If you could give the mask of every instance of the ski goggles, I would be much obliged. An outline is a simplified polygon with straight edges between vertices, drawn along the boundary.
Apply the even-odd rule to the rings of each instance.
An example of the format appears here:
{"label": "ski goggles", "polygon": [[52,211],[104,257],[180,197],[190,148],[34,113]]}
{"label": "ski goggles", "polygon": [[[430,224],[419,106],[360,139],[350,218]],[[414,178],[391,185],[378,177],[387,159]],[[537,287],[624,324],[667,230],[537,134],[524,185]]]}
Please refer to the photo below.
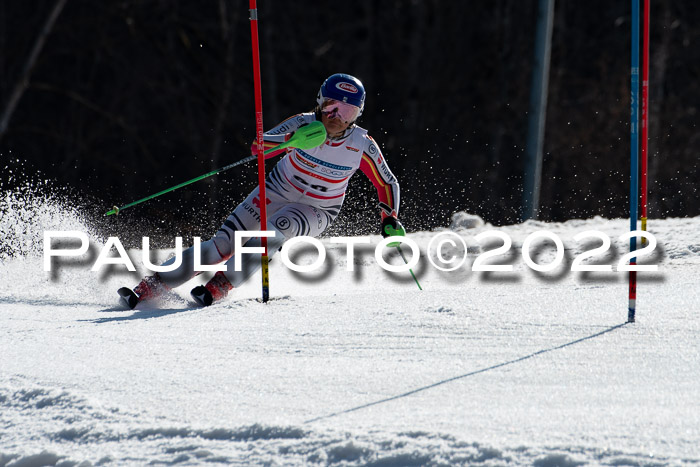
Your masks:
{"label": "ski goggles", "polygon": [[353,122],[359,116],[360,108],[350,104],[340,101],[328,98],[323,101],[321,112],[329,118],[339,118],[346,123]]}

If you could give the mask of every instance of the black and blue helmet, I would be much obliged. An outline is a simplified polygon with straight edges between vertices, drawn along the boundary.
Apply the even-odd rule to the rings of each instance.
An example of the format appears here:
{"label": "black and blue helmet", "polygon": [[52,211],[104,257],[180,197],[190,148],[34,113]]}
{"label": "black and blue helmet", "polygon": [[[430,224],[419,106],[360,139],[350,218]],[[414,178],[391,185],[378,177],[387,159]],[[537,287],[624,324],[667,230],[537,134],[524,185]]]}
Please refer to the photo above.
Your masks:
{"label": "black and blue helmet", "polygon": [[323,106],[324,99],[332,99],[350,104],[360,109],[358,116],[361,115],[364,108],[365,98],[365,90],[361,81],[353,76],[340,73],[332,75],[325,80],[321,86],[317,98],[317,102],[319,106]]}

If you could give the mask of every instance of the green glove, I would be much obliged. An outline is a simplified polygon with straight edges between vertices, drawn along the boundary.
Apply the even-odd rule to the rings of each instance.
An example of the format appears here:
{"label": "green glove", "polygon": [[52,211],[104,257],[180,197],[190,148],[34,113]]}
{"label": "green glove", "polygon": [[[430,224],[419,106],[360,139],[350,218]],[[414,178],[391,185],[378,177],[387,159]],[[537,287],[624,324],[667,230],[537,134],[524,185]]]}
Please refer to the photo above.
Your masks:
{"label": "green glove", "polygon": [[[406,234],[405,230],[403,226],[397,218],[390,216],[385,218],[382,222],[381,229],[381,233],[384,238],[395,236],[405,236]],[[390,247],[396,247],[400,246],[400,242],[393,242],[387,245]]]}

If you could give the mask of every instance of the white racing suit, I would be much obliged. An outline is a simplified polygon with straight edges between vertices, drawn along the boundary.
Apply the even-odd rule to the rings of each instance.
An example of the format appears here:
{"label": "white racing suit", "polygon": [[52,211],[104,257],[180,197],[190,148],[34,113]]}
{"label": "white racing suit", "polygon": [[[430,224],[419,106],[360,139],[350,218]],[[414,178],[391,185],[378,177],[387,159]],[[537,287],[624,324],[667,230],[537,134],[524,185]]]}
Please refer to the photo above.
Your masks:
{"label": "white racing suit", "polygon": [[[269,158],[286,151],[285,155],[266,178],[268,230],[274,231],[275,237],[268,237],[268,253],[270,257],[279,250],[285,240],[297,236],[317,237],[333,222],[340,212],[350,178],[359,169],[368,176],[378,191],[382,218],[389,216],[397,217],[399,208],[399,184],[387,165],[379,148],[366,130],[352,125],[341,139],[328,140],[320,146],[309,150],[290,148],[265,156]],[[261,266],[260,255],[250,254],[242,255],[242,271],[235,271],[233,253],[235,231],[260,230],[260,209],[259,186],[230,214],[214,237],[201,245],[201,264],[212,265],[226,261],[225,276],[235,288],[251,276]],[[288,139],[290,133],[316,119],[315,113],[305,113],[289,118],[265,134],[264,139],[265,146],[274,146]],[[183,264],[174,271],[158,273],[168,287],[176,287],[195,277],[193,247],[183,252]],[[245,246],[260,246],[260,238],[243,238]],[[175,259],[171,258],[165,265],[173,263]]]}

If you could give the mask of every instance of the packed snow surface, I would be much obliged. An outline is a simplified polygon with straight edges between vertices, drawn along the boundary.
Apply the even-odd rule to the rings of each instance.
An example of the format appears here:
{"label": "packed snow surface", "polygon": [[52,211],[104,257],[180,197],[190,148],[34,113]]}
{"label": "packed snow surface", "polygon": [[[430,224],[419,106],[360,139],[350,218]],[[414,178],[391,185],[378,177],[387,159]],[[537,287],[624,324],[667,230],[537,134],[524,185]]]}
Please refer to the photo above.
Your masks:
{"label": "packed snow surface", "polygon": [[[130,273],[119,266],[90,271],[104,239],[92,238],[92,250],[82,258],[54,260],[52,272],[43,269],[43,230],[90,230],[78,213],[45,201],[19,207],[6,197],[0,225],[3,245],[0,268],[0,466],[178,465],[357,465],[396,466],[457,464],[563,466],[592,465],[643,466],[700,464],[700,327],[698,289],[700,258],[700,218],[649,220],[649,229],[659,241],[655,251],[639,260],[659,266],[658,272],[639,272],[636,322],[627,324],[628,274],[616,271],[618,261],[628,250],[628,242],[618,238],[630,228],[627,220],[593,219],[494,227],[464,213],[433,232],[409,232],[421,249],[421,261],[414,269],[423,290],[419,290],[409,272],[387,273],[375,261],[373,249],[381,237],[371,236],[371,245],[355,247],[354,271],[349,271],[344,246],[322,239],[328,255],[323,267],[311,273],[293,273],[276,256],[271,263],[271,302],[261,304],[259,274],[223,302],[197,309],[188,291],[205,279],[193,280],[162,301],[127,310],[118,305],[116,289],[137,284],[144,270]],[[566,248],[561,267],[540,274],[526,265],[520,253],[526,237],[540,229],[556,233]],[[468,260],[454,272],[439,272],[427,259],[439,256],[428,244],[438,233],[453,233],[467,241]],[[613,272],[571,272],[571,262],[582,252],[600,246],[600,240],[574,241],[574,235],[591,230],[601,231],[613,241],[608,254],[590,260],[613,265]],[[503,244],[495,237],[476,242],[474,236],[492,230],[503,232],[514,241],[508,253],[485,262],[513,265],[513,272],[477,272],[470,270],[476,257]],[[547,264],[556,257],[552,242],[529,248],[536,263]],[[315,259],[315,250],[305,249],[292,256],[299,264]],[[464,249],[453,235],[456,248],[442,248],[446,258]],[[141,267],[141,252],[132,250],[129,256]],[[400,256],[386,255],[390,264],[402,264]]]}

